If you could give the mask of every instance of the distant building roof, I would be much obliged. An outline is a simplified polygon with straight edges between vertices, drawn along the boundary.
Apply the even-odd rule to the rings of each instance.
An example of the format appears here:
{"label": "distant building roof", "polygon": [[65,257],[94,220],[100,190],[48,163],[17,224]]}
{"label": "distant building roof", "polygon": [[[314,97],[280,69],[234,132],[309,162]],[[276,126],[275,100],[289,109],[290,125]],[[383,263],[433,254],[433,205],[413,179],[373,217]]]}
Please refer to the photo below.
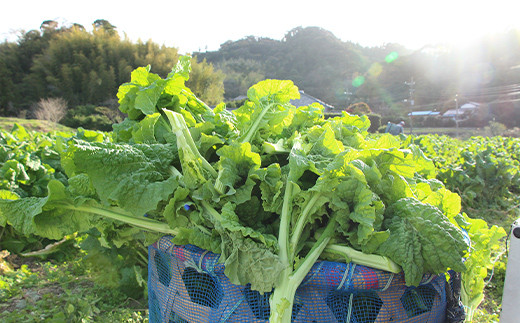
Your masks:
{"label": "distant building roof", "polygon": [[473,102],[470,102],[466,103],[460,106],[460,109],[472,109],[479,108],[477,107],[481,104],[479,103]]}
{"label": "distant building roof", "polygon": [[440,112],[434,111],[413,111],[409,113],[408,112],[408,116],[423,116],[421,117],[430,116],[436,116],[440,114]]}
{"label": "distant building roof", "polygon": [[246,95],[242,95],[238,96],[230,100],[231,101],[239,101],[244,100],[248,98]]}
{"label": "distant building roof", "polygon": [[305,93],[303,92],[305,91],[300,90],[300,99],[292,100],[289,102],[293,105],[297,107],[304,106],[308,106],[312,104],[313,103],[318,103],[324,106],[325,110],[335,110],[334,106],[333,106],[322,101],[312,96]]}
{"label": "distant building roof", "polygon": [[460,109],[457,110],[455,109],[451,110],[448,110],[441,116],[446,117],[454,117],[458,115],[462,115],[466,112],[464,110]]}

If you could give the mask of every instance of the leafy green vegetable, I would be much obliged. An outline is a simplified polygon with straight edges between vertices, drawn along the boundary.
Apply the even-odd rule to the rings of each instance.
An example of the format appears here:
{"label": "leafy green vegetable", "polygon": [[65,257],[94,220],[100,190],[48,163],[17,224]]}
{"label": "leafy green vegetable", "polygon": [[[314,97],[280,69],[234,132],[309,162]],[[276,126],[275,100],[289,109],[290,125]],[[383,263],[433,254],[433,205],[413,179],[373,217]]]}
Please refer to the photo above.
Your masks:
{"label": "leafy green vegetable", "polygon": [[400,148],[401,143],[389,135],[374,139],[367,136],[368,118],[344,114],[325,120],[322,106],[294,107],[289,101],[299,97],[299,90],[291,81],[265,80],[251,87],[245,105],[231,112],[220,105],[212,110],[199,100],[184,85],[190,74],[189,58],[183,57],[165,80],[150,72],[150,67],[136,69],[132,74],[130,82],[122,85],[118,93],[120,108],[129,117],[114,127],[114,142],[90,142],[73,138],[61,140],[60,150],[61,163],[69,178],[63,184],[50,180],[48,196],[0,201],[0,219],[26,232],[55,237],[75,231],[99,230],[101,237],[121,243],[129,240],[138,228],[149,231],[146,237],[153,240],[157,233],[173,234],[173,243],[190,243],[218,253],[231,282],[242,285],[251,284],[251,288],[263,293],[273,291],[270,302],[270,322],[290,322],[296,289],[324,251],[341,252],[362,262],[397,271],[395,263],[402,267],[407,284],[417,285],[424,273],[443,273],[449,268],[465,271],[462,259],[467,249],[463,234],[454,219],[458,213],[455,198],[439,181],[434,181],[435,167],[415,144]]}
{"label": "leafy green vegetable", "polygon": [[484,295],[485,279],[487,278],[488,270],[492,269],[496,261],[500,255],[500,242],[507,234],[503,228],[495,226],[489,226],[483,219],[471,219],[465,213],[456,218],[467,231],[472,243],[470,251],[465,262],[467,269],[462,275],[461,296],[461,300],[466,308],[467,318],[468,323],[472,321],[477,308],[484,299]]}
{"label": "leafy green vegetable", "polygon": [[392,259],[403,268],[407,285],[413,285],[418,286],[425,272],[436,274],[444,273],[448,267],[460,273],[466,270],[462,260],[468,247],[461,230],[449,221],[436,207],[423,203],[411,198],[404,198],[391,205],[387,210],[387,217],[382,224],[391,231],[390,237],[379,247],[377,252]]}
{"label": "leafy green vegetable", "polygon": [[299,91],[292,81],[282,80],[264,80],[253,86],[249,89],[247,94],[251,104],[248,103],[237,110],[238,128],[241,134],[237,141],[241,142],[260,141],[273,133],[280,133],[283,129],[283,121],[288,115],[289,101],[300,97]]}
{"label": "leafy green vegetable", "polygon": [[159,202],[167,199],[178,185],[175,171],[171,165],[176,155],[172,152],[173,145],[143,144],[130,145],[110,143],[89,143],[77,141],[63,151],[63,157],[66,161],[66,170],[71,178],[77,174],[87,174],[94,188],[99,195],[101,202],[106,205],[116,205],[130,211],[133,215],[140,216],[156,208]]}
{"label": "leafy green vegetable", "polygon": [[71,195],[69,190],[59,181],[53,180],[48,185],[49,195],[41,198],[33,197],[10,200],[0,200],[0,219],[4,218],[8,223],[25,234],[35,234],[52,239],[59,239],[66,235],[78,232],[83,232],[97,225],[100,216],[124,222],[148,230],[170,234],[176,234],[175,230],[160,222],[142,217],[137,217],[128,212],[116,207],[105,207],[95,200]]}

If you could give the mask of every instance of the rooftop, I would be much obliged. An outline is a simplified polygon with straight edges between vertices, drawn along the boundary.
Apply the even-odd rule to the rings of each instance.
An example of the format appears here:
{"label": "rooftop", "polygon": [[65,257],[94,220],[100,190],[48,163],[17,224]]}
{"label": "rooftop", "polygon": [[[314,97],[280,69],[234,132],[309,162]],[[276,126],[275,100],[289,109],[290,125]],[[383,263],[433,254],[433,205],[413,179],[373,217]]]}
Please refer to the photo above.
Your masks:
{"label": "rooftop", "polygon": [[335,110],[334,106],[333,106],[322,101],[321,100],[314,97],[305,93],[304,91],[300,90],[300,99],[295,100],[291,100],[290,103],[297,107],[304,106],[308,106],[314,103],[318,103],[322,105],[325,109],[326,110]]}

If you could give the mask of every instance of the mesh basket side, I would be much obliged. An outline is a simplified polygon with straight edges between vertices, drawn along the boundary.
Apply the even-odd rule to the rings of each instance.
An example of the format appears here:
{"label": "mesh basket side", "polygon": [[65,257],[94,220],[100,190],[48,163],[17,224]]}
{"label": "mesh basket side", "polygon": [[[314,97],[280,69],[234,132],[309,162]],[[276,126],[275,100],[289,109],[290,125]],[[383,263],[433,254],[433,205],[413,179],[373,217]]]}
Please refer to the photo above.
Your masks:
{"label": "mesh basket side", "polygon": [[[371,322],[444,322],[446,310],[445,276],[426,275],[419,287],[405,287],[403,274],[394,274],[359,265],[322,261],[316,263],[297,290],[293,306],[292,321],[298,323]],[[150,322],[182,323],[187,322],[240,322],[267,323],[269,316],[269,293],[262,294],[251,290],[249,286],[239,286],[232,284],[224,274],[224,265],[217,262],[220,256],[193,246],[174,246],[169,237],[164,237],[155,244],[149,247],[149,304]]]}

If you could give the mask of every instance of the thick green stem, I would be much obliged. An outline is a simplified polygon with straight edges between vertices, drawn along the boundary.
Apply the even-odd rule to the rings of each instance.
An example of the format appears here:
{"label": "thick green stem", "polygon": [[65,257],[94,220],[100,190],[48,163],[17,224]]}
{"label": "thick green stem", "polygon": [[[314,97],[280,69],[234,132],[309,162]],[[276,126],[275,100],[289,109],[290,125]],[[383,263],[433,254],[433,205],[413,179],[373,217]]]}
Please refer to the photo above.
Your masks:
{"label": "thick green stem", "polygon": [[214,114],[212,109],[205,103],[192,93],[189,92],[182,88],[181,93],[184,94],[184,95],[193,99],[199,104],[204,107],[204,109],[208,112],[212,114]]}
{"label": "thick green stem", "polygon": [[206,201],[200,201],[201,204],[205,212],[209,213],[217,222],[221,222],[223,219],[221,214],[216,210],[214,208],[211,204]]}
{"label": "thick green stem", "polygon": [[278,238],[279,252],[279,256],[281,261],[284,266],[292,266],[293,258],[288,256],[293,254],[289,248],[290,247],[289,243],[291,207],[290,206],[292,201],[293,187],[293,183],[288,180],[285,189],[281,215],[280,222]]}
{"label": "thick green stem", "polygon": [[383,270],[394,273],[399,273],[402,271],[401,267],[394,262],[390,258],[378,255],[372,254],[367,254],[347,246],[330,244],[325,248],[325,253],[330,253],[335,254],[341,257],[348,259],[354,263],[365,266]]}
{"label": "thick green stem", "polygon": [[[322,234],[313,246],[307,255],[304,260],[295,271],[295,275],[300,275],[301,280],[297,283],[300,284],[303,279],[308,272],[319,257],[330,241],[334,234],[334,231],[336,227],[336,217],[329,218],[329,220],[325,229]],[[299,273],[302,272],[303,274]]]}
{"label": "thick green stem", "polygon": [[312,209],[317,201],[320,197],[322,193],[315,193],[305,206],[305,207],[297,221],[293,231],[292,231],[290,247],[294,250],[296,249],[297,245],[305,226],[308,222],[308,218],[310,214]]}
{"label": "thick green stem", "polygon": [[215,169],[211,165],[200,153],[194,141],[182,115],[178,113],[165,109],[163,109],[172,127],[173,132],[176,134],[178,142],[178,149],[184,148],[189,149],[192,154],[201,162],[203,168],[208,171],[210,175],[216,178],[218,175]]}
{"label": "thick green stem", "polygon": [[241,143],[250,142],[254,135],[258,129],[259,125],[264,117],[271,108],[277,104],[275,103],[271,103],[262,109],[259,116],[257,116],[254,122],[246,132],[245,136],[239,140]]}
{"label": "thick green stem", "polygon": [[141,264],[145,266],[148,264],[148,257],[144,255],[143,254],[143,253],[138,250],[136,250],[136,253],[138,256]]}
{"label": "thick green stem", "polygon": [[291,323],[292,309],[294,302],[295,294],[297,289],[314,264],[316,262],[333,235],[336,224],[336,219],[331,217],[323,233],[308,253],[304,260],[294,272],[293,271],[292,265],[284,270],[275,288],[270,300],[270,306],[271,314],[269,319],[269,323]]}
{"label": "thick green stem", "polygon": [[292,274],[292,265],[284,270],[270,298],[270,314],[269,323],[290,323],[291,321],[293,303],[296,291],[299,285],[295,282],[295,278]]}
{"label": "thick green stem", "polygon": [[165,223],[143,217],[137,217],[132,215],[121,213],[117,213],[111,210],[104,209],[99,207],[85,206],[78,206],[66,205],[62,208],[78,211],[95,214],[115,220],[120,221],[145,230],[162,233],[174,235],[178,235],[178,230],[172,229]]}
{"label": "thick green stem", "polygon": [[472,297],[470,295],[469,290],[467,290],[465,284],[464,285],[465,280],[464,273],[462,274],[461,295],[461,300],[465,308],[466,314],[465,322],[472,322],[474,316],[478,307],[484,298],[484,294],[480,293]]}

